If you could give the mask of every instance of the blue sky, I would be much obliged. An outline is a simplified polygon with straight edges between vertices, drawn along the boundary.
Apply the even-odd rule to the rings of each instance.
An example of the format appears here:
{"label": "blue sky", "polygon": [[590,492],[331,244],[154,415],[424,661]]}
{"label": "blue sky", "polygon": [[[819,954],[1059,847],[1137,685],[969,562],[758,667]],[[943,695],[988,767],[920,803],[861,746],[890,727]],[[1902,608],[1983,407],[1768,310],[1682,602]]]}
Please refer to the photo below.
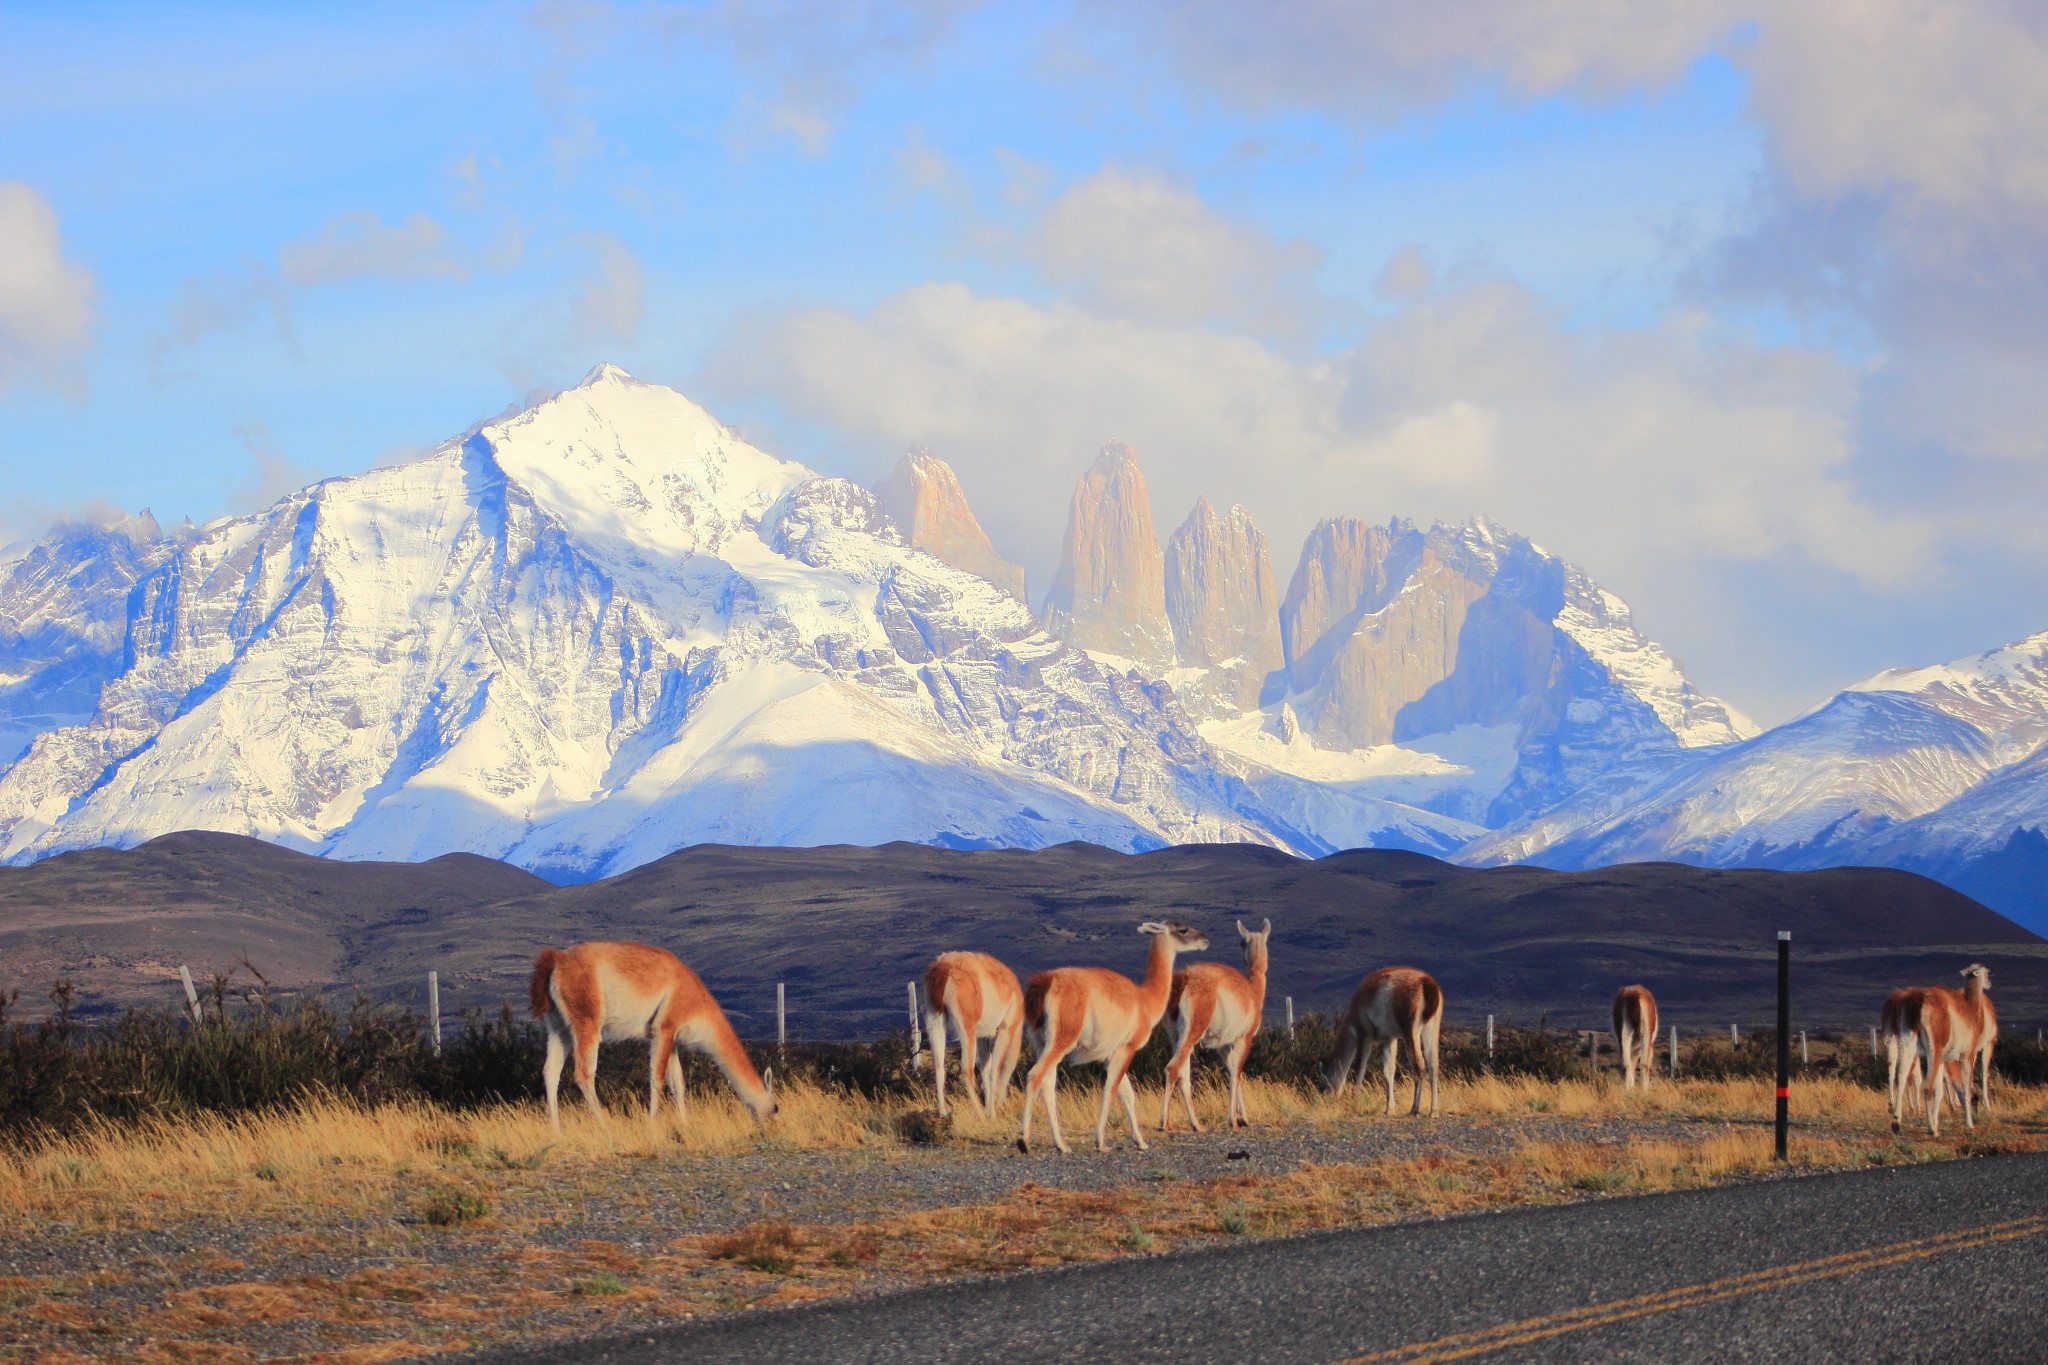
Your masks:
{"label": "blue sky", "polygon": [[2048,346],[2048,148],[2041,131],[2048,47],[2038,15],[1992,0],[1877,20],[1843,0],[1789,7],[1707,3],[1676,20],[1659,5],[1280,6],[1255,23],[1244,6],[941,3],[351,7],[0,5],[0,259],[0,427],[0,541],[39,532],[52,518],[150,506],[164,520],[248,510],[304,482],[396,460],[611,360],[689,393],[763,444],[830,472],[875,478],[914,440],[952,459],[995,537],[1043,590],[1072,480],[1110,436],[1136,445],[1164,528],[1200,493],[1247,503],[1269,533],[1282,580],[1317,516],[1492,516],[1589,568],[1711,689],[1771,721],[1880,666],[1960,655],[2048,625],[2040,511],[2048,416],[2034,390]]}

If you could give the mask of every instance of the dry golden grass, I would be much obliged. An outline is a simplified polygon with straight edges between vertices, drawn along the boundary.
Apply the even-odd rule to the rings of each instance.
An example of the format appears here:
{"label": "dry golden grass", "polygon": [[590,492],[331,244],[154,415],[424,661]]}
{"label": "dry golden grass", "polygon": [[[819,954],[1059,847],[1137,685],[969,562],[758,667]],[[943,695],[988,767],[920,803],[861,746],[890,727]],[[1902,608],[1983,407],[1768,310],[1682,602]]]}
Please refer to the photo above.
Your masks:
{"label": "dry golden grass", "polygon": [[[603,1127],[582,1110],[565,1108],[563,1132],[553,1132],[537,1104],[452,1113],[421,1104],[370,1108],[327,1099],[281,1114],[109,1125],[0,1156],[0,1219],[62,1216],[72,1222],[141,1226],[194,1213],[251,1214],[303,1208],[310,1197],[337,1211],[388,1205],[400,1185],[482,1184],[538,1168],[598,1176],[609,1163],[676,1153],[901,1147],[914,1106],[899,1100],[873,1100],[796,1084],[782,1092],[780,1114],[763,1128],[728,1093],[694,1094],[684,1124],[667,1109],[651,1124],[643,1111],[613,1112]],[[1771,1086],[1763,1081],[1664,1082],[1630,1095],[1608,1082],[1480,1078],[1447,1083],[1441,1096],[1444,1115],[1493,1122],[1556,1118],[1754,1121],[1771,1113]],[[1354,1089],[1337,1098],[1269,1082],[1247,1081],[1244,1096],[1253,1127],[1324,1126],[1372,1120],[1384,1112],[1384,1091]],[[1794,1119],[1804,1125],[1852,1129],[1889,1141],[1883,1095],[1841,1081],[1804,1082],[1795,1089]],[[968,1149],[1008,1147],[1017,1133],[1019,1093],[993,1119],[963,1104],[952,1105],[949,1141]],[[1062,1128],[1076,1153],[1090,1152],[1101,1086],[1068,1082],[1059,1091]],[[1996,1124],[2048,1125],[2048,1090],[2003,1086],[1987,1119]],[[1197,1108],[1207,1128],[1220,1127],[1226,1105],[1221,1084],[1196,1089]],[[1149,1139],[1159,1118],[1160,1091],[1140,1089],[1138,1114]],[[1113,1147],[1129,1143],[1122,1112],[1113,1110],[1108,1135]],[[1410,1091],[1403,1084],[1396,1094],[1396,1118],[1405,1124]],[[1041,1112],[1034,1123],[1033,1145],[1051,1149]],[[1176,1104],[1171,1126],[1185,1132],[1187,1120]]]}
{"label": "dry golden grass", "polygon": [[[1219,1242],[1510,1205],[1704,1186],[1773,1173],[1769,1087],[1758,1082],[1668,1083],[1632,1096],[1602,1082],[1546,1083],[1485,1079],[1447,1085],[1443,1108],[1453,1121],[1511,1132],[1504,1150],[1469,1151],[1430,1142],[1433,1124],[1379,1118],[1382,1093],[1328,1097],[1258,1082],[1246,1094],[1255,1126],[1387,1124],[1404,1138],[1397,1155],[1216,1179],[1151,1179],[1089,1191],[1025,1185],[990,1203],[914,1210],[848,1224],[765,1219],[730,1232],[683,1235],[650,1252],[599,1240],[564,1249],[528,1239],[536,1193],[602,1189],[636,1161],[667,1153],[885,1148],[916,1162],[900,1135],[913,1108],[791,1086],[780,1118],[763,1131],[726,1095],[694,1097],[689,1126],[615,1113],[608,1128],[573,1113],[558,1137],[532,1105],[458,1114],[417,1107],[366,1109],[331,1102],[276,1116],[94,1132],[0,1159],[0,1215],[19,1228],[60,1213],[67,1222],[136,1223],[198,1212],[287,1214],[304,1229],[150,1268],[0,1280],[0,1306],[21,1359],[247,1360],[271,1355],[265,1331],[319,1335],[325,1360],[372,1361],[547,1331],[583,1330],[838,1294],[879,1277],[900,1281],[1150,1253]],[[1973,1137],[1892,1139],[1880,1094],[1818,1081],[1795,1090],[1796,1156],[1804,1169],[1893,1163],[2048,1145],[2048,1091],[2005,1087]],[[333,1215],[427,1189],[468,1191],[498,1207],[474,1228],[421,1230],[444,1241],[442,1254],[423,1260],[401,1233],[372,1234]],[[995,1121],[958,1108],[949,1141],[955,1160],[1009,1146],[1018,1114],[1016,1096]],[[1062,1123],[1085,1163],[1099,1089],[1062,1086]],[[330,1279],[282,1269],[304,1251],[355,1258],[359,1269]],[[1196,1092],[1205,1123],[1221,1121],[1225,1094],[1215,1085]],[[1155,1090],[1138,1097],[1149,1134],[1160,1104]]]}

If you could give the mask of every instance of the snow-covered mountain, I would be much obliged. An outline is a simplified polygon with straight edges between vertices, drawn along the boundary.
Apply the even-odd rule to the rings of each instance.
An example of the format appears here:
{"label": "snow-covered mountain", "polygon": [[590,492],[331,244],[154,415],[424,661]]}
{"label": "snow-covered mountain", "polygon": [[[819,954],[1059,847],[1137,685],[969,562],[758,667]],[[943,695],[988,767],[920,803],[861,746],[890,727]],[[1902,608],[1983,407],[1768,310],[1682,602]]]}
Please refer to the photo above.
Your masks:
{"label": "snow-covered mountain", "polygon": [[1701,752],[1645,784],[1604,792],[1599,783],[1529,820],[1483,835],[1459,856],[1474,864],[1534,859],[1558,867],[1588,867],[1623,861],[1674,860],[1713,866],[1817,867],[1850,864],[1892,865],[1937,876],[2033,923],[2048,926],[2048,846],[2040,833],[2048,823],[2048,631],[1987,653],[1936,667],[1889,670],[1844,690],[1819,707],[1754,739]]}
{"label": "snow-covered mountain", "polygon": [[[683,397],[602,366],[581,385],[532,410],[450,442],[418,462],[318,484],[263,511],[136,551],[95,549],[107,586],[66,640],[39,615],[10,619],[3,668],[41,697],[72,697],[49,676],[67,664],[107,674],[87,715],[61,711],[0,777],[0,856],[19,861],[76,845],[128,844],[177,827],[234,830],[340,856],[419,858],[462,848],[577,877],[621,869],[688,843],[942,842],[1040,845],[1078,838],[1126,849],[1179,841],[1248,840],[1317,848],[1220,767],[1170,691],[1045,637],[1022,602],[907,545],[869,492],[759,452]],[[68,578],[36,563],[63,552],[47,543],[12,568],[1,593]],[[118,658],[109,666],[102,617],[121,602]]]}
{"label": "snow-covered mountain", "polygon": [[1307,854],[1363,845],[1402,846],[1482,863],[1528,858],[1576,866],[1638,858],[1796,866],[1877,860],[1929,870],[2030,867],[2048,787],[2048,634],[1945,668],[1887,673],[1768,733],[1692,686],[1672,656],[1636,631],[1625,603],[1562,559],[1494,524],[1322,523],[1305,542],[1283,593],[1250,514],[1201,501],[1161,549],[1136,453],[1113,444],[1079,481],[1043,623],[1022,600],[1022,574],[988,542],[953,471],[927,450],[909,455],[879,495],[761,452],[682,396],[602,365],[574,389],[399,466],[316,484],[257,514],[166,532],[144,516],[114,528],[69,525],[0,557],[0,858],[15,861],[193,827],[238,831],[341,857],[416,858],[469,849],[569,879],[622,871],[689,843],[1046,845],[1076,838],[1128,850],[1189,841],[1255,841]]}

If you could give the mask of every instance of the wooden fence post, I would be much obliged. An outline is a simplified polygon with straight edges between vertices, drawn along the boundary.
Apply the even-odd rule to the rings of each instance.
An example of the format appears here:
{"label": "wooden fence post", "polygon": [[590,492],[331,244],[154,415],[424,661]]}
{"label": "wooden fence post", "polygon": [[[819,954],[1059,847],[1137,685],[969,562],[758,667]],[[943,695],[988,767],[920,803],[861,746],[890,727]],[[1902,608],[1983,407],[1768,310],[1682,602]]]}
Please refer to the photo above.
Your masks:
{"label": "wooden fence post", "polygon": [[1739,1046],[1740,1039],[1739,1034],[1739,1025],[1732,1022],[1730,1026],[1731,1038],[1731,1043]]}
{"label": "wooden fence post", "polygon": [[786,1045],[786,996],[785,983],[778,982],[776,988],[776,1006],[778,1051]]}
{"label": "wooden fence post", "polygon": [[1486,1017],[1486,1034],[1485,1032],[1487,1061],[1490,1068],[1494,1059],[1495,1049],[1495,1016],[1489,1013]]}
{"label": "wooden fence post", "polygon": [[1870,1041],[1871,1057],[1876,1058],[1879,1054],[1878,1033],[1877,1028],[1873,1026],[1870,1030]]}
{"label": "wooden fence post", "polygon": [[1805,1030],[1801,1030],[1799,1034],[1800,1042],[1801,1062],[1802,1066],[1810,1066],[1810,1059],[1807,1034]]}
{"label": "wooden fence post", "polygon": [[202,1015],[199,999],[193,979],[186,965],[181,964],[179,970],[184,990],[195,1025],[202,1023]]}
{"label": "wooden fence post", "polygon": [[1679,1061],[1679,1041],[1677,1025],[1670,1025],[1670,1073],[1674,1078],[1678,1075]]}
{"label": "wooden fence post", "polygon": [[438,1058],[442,1052],[442,1037],[440,1000],[437,970],[430,970],[428,977],[429,1009],[432,1033],[432,1054]]}
{"label": "wooden fence post", "polygon": [[1292,997],[1287,995],[1284,1000],[1286,1023],[1286,1028],[1291,1040],[1295,1035],[1295,1018]]}
{"label": "wooden fence post", "polygon": [[918,1006],[917,982],[912,981],[907,984],[909,1003],[910,1025],[910,1054],[913,1061],[922,1051],[920,1012]]}

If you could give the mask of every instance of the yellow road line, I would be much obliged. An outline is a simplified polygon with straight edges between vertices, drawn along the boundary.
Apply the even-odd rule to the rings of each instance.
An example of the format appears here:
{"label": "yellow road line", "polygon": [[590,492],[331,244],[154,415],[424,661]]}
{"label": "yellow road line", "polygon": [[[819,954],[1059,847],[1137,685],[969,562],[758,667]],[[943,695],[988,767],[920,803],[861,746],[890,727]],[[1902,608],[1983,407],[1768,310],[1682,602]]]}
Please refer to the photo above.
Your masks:
{"label": "yellow road line", "polygon": [[1697,1284],[1534,1317],[1350,1357],[1337,1365],[1427,1365],[1460,1359],[1594,1327],[1942,1254],[2048,1233],[2048,1216],[2035,1216],[1743,1273]]}

